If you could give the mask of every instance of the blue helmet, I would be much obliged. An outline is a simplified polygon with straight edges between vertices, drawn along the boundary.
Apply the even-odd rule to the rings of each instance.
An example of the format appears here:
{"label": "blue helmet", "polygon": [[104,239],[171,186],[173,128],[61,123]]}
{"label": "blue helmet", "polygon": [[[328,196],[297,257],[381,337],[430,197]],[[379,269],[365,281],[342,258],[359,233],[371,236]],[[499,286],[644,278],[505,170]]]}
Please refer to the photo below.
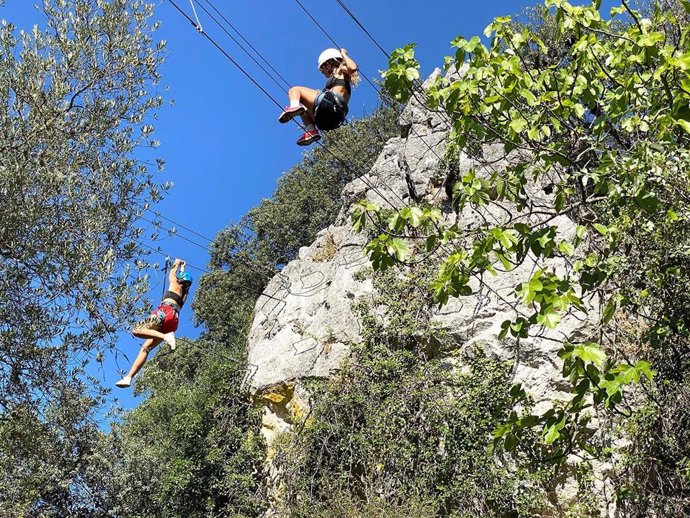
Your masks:
{"label": "blue helmet", "polygon": [[182,272],[178,271],[176,275],[178,282],[183,283],[187,283],[191,285],[193,280],[192,276],[187,272]]}

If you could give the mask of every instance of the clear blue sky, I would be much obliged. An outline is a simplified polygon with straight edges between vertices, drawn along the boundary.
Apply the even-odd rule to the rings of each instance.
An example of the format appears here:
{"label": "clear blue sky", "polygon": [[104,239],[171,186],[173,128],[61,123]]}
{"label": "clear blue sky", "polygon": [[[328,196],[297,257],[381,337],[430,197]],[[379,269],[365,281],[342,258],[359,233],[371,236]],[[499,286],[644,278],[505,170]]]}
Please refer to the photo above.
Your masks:
{"label": "clear blue sky", "polygon": [[[210,238],[271,194],[280,175],[298,162],[304,150],[293,143],[299,135],[298,126],[278,124],[279,109],[175,10],[167,0],[157,2],[155,18],[163,23],[158,37],[167,40],[167,61],[162,70],[166,98],[175,105],[163,107],[156,125],[156,136],[161,142],[160,155],[168,163],[158,181],[172,180],[176,185],[165,200],[156,207],[164,215]],[[411,42],[417,42],[416,53],[425,76],[443,63],[443,57],[451,52],[449,41],[458,36],[480,35],[492,17],[515,13],[538,0],[492,0],[481,2],[446,0],[423,2],[416,0],[388,0],[382,1],[343,0],[387,52]],[[324,80],[316,67],[316,59],[322,49],[333,46],[293,0],[211,0],[229,20],[290,83],[320,88]],[[345,47],[364,73],[373,80],[387,64],[386,58],[334,0],[300,0],[341,46]],[[286,95],[199,9],[199,4],[209,7],[204,0],[195,0],[204,30],[215,39],[274,96],[286,105]],[[25,29],[42,21],[29,0],[6,0],[0,16]],[[191,265],[206,267],[208,252],[175,236],[166,238],[159,244],[172,256],[186,258]],[[350,118],[355,118],[377,107],[376,93],[364,80],[353,94],[350,104]],[[196,336],[201,332],[190,324],[190,308],[184,308],[179,335]],[[133,358],[139,342],[124,333],[116,345]],[[110,387],[119,377],[111,357],[105,364],[104,381]],[[112,393],[129,409],[138,403],[129,390]],[[153,274],[152,299],[160,298],[162,278],[160,273]],[[179,228],[179,233],[204,245],[204,240]],[[192,14],[189,0],[175,0],[187,13]],[[200,272],[191,271],[197,279]]]}

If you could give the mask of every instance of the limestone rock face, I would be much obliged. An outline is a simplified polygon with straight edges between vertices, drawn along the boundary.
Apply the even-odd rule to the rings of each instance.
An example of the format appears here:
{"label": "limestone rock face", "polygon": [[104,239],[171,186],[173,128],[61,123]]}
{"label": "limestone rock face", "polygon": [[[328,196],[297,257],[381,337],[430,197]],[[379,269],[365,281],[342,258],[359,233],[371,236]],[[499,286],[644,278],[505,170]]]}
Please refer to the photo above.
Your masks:
{"label": "limestone rock face", "polygon": [[[289,402],[296,386],[308,378],[326,378],[337,370],[353,344],[362,340],[360,323],[352,308],[353,302],[374,295],[372,281],[356,273],[370,266],[362,250],[366,238],[352,229],[350,219],[354,203],[364,198],[377,203],[383,208],[398,208],[423,199],[440,206],[447,221],[459,220],[465,229],[478,224],[481,217],[503,222],[517,212],[495,207],[480,215],[467,211],[456,214],[451,207],[444,188],[445,173],[438,172],[450,126],[441,114],[431,112],[413,100],[402,114],[403,136],[389,140],[369,173],[345,186],[343,193],[343,207],[334,225],[323,230],[312,245],[301,249],[298,259],[287,264],[281,273],[273,278],[256,304],[254,321],[249,334],[248,349],[250,369],[246,378],[257,401],[264,401],[267,427],[265,434],[270,443],[276,429],[287,431],[302,424],[297,415],[304,415],[309,396],[303,394],[293,413],[284,411],[286,402],[276,411],[275,398]],[[546,331],[538,337],[521,340],[498,338],[502,321],[515,317],[516,297],[513,292],[516,283],[528,279],[535,266],[529,258],[516,270],[474,282],[475,295],[452,300],[434,316],[434,322],[454,348],[470,355],[479,348],[493,356],[514,361],[513,377],[532,394],[537,410],[560,395],[561,363],[556,353],[564,339],[577,340],[592,334],[592,322],[573,315],[566,316],[555,331]],[[502,148],[486,146],[482,157],[499,170],[509,158],[501,158]],[[553,222],[562,238],[572,237],[576,224],[562,215]],[[481,165],[470,157],[462,156],[456,174],[461,175],[474,168],[481,174]],[[541,185],[529,185],[528,191],[535,204],[550,198]],[[558,272],[564,267],[560,259],[554,259],[548,266]],[[584,301],[595,311],[597,301]]]}
{"label": "limestone rock face", "polygon": [[364,238],[356,234],[347,225],[330,227],[321,232],[313,245],[300,250],[299,259],[291,262],[266,287],[255,308],[255,316],[249,339],[249,378],[253,392],[261,392],[271,387],[310,377],[326,377],[336,369],[348,352],[350,344],[360,340],[359,324],[352,311],[352,301],[371,292],[371,281],[355,281],[354,274],[368,262],[362,252]]}
{"label": "limestone rock face", "polygon": [[367,239],[352,229],[349,217],[355,202],[366,198],[388,208],[399,208],[439,190],[437,167],[443,155],[448,126],[440,116],[424,110],[417,104],[411,103],[400,117],[408,136],[390,139],[369,172],[346,186],[343,192],[343,207],[334,225],[323,230],[312,245],[301,249],[297,260],[290,262],[266,287],[255,308],[255,316],[248,339],[249,369],[247,380],[253,392],[260,394],[305,378],[326,377],[337,369],[349,350],[350,344],[360,341],[360,324],[352,309],[352,303],[362,297],[370,296],[373,289],[371,280],[357,280],[356,273],[370,264],[362,251]]}

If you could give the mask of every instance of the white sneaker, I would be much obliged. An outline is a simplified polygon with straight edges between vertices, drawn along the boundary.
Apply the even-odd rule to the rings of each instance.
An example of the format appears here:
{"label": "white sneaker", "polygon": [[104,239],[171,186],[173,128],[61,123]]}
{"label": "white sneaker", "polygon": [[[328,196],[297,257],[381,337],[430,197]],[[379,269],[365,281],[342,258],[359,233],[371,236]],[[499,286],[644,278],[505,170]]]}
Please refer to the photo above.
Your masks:
{"label": "white sneaker", "polygon": [[174,332],[169,332],[164,335],[164,340],[169,346],[172,352],[176,349],[176,341],[175,337]]}
{"label": "white sneaker", "polygon": [[131,376],[126,376],[114,384],[120,388],[125,388],[130,387],[132,380]]}

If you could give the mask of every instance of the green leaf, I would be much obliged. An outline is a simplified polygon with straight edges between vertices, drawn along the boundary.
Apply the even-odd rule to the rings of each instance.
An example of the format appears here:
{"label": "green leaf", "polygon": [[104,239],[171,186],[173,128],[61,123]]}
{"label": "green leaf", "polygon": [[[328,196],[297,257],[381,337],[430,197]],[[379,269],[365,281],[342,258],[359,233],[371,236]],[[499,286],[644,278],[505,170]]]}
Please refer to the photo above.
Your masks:
{"label": "green leaf", "polygon": [[538,278],[534,277],[529,281],[528,285],[529,289],[533,291],[541,291],[543,288],[543,284]]}
{"label": "green leaf", "polygon": [[588,341],[588,343],[576,346],[573,350],[572,355],[578,357],[584,362],[590,362],[600,367],[606,360],[606,355],[599,345]]}
{"label": "green leaf", "polygon": [[664,42],[664,35],[658,32],[654,32],[645,35],[641,37],[637,40],[638,45],[645,47],[655,47],[659,43]]}
{"label": "green leaf", "polygon": [[410,256],[410,251],[405,241],[399,238],[395,238],[389,241],[387,248],[388,253],[395,258],[398,262],[403,262]]}
{"label": "green leaf", "polygon": [[609,230],[606,226],[598,223],[594,223],[592,226],[603,236],[605,236],[608,234]]}
{"label": "green leaf", "polygon": [[653,214],[659,207],[660,203],[657,197],[652,193],[647,192],[642,195],[635,198],[636,203],[648,214]]}
{"label": "green leaf", "polygon": [[362,232],[366,226],[366,212],[361,209],[362,208],[358,208],[353,211],[351,218],[352,218],[353,229],[358,233]]}
{"label": "green leaf", "polygon": [[416,68],[410,67],[408,67],[405,71],[405,75],[408,80],[410,81],[414,81],[420,78],[419,72]]}
{"label": "green leaf", "polygon": [[636,363],[635,368],[640,374],[645,376],[649,381],[652,381],[657,371],[652,370],[651,365],[647,361],[641,360]]}
{"label": "green leaf", "polygon": [[574,254],[575,248],[572,244],[567,241],[561,241],[558,246],[559,251],[563,254],[567,256],[571,256]]}
{"label": "green leaf", "polygon": [[506,435],[504,444],[505,451],[510,452],[514,450],[517,444],[517,439],[515,435],[511,433]]}
{"label": "green leaf", "polygon": [[676,124],[680,126],[685,132],[690,133],[690,122],[687,121],[682,119],[676,119]]}
{"label": "green leaf", "polygon": [[522,133],[527,127],[528,123],[524,118],[520,117],[512,120],[509,125],[509,128],[513,131],[518,134]]}
{"label": "green leaf", "polygon": [[562,420],[548,427],[545,432],[544,436],[544,440],[546,444],[553,444],[561,435],[560,430],[564,427],[565,421],[565,416],[563,416]]}
{"label": "green leaf", "polygon": [[404,229],[405,225],[405,219],[401,213],[396,213],[391,216],[388,227],[390,231],[395,232],[400,232]]}
{"label": "green leaf", "polygon": [[576,237],[580,239],[583,239],[587,234],[587,229],[585,226],[581,225],[577,225],[576,228]]}
{"label": "green leaf", "polygon": [[481,43],[481,39],[477,36],[473,36],[467,43],[465,47],[468,53],[469,52],[474,52],[474,51]]}
{"label": "green leaf", "polygon": [[420,226],[423,214],[422,209],[418,207],[414,207],[410,209],[410,214],[408,218],[410,224],[414,229]]}
{"label": "green leaf", "polygon": [[535,95],[528,89],[522,89],[520,93],[526,99],[527,103],[529,106],[533,106],[537,104],[537,99]]}
{"label": "green leaf", "polygon": [[496,251],[493,253],[500,262],[505,270],[511,270],[513,267],[512,263],[509,260],[504,254]]}
{"label": "green leaf", "polygon": [[426,240],[426,250],[427,252],[431,252],[435,247],[438,240],[438,239],[436,235],[430,235]]}
{"label": "green leaf", "polygon": [[537,322],[545,326],[550,329],[555,329],[560,321],[561,319],[560,315],[555,312],[550,312],[543,314],[537,314]]}
{"label": "green leaf", "polygon": [[617,308],[617,304],[615,298],[611,298],[606,305],[603,311],[603,315],[602,324],[606,325],[610,322],[615,313]]}

